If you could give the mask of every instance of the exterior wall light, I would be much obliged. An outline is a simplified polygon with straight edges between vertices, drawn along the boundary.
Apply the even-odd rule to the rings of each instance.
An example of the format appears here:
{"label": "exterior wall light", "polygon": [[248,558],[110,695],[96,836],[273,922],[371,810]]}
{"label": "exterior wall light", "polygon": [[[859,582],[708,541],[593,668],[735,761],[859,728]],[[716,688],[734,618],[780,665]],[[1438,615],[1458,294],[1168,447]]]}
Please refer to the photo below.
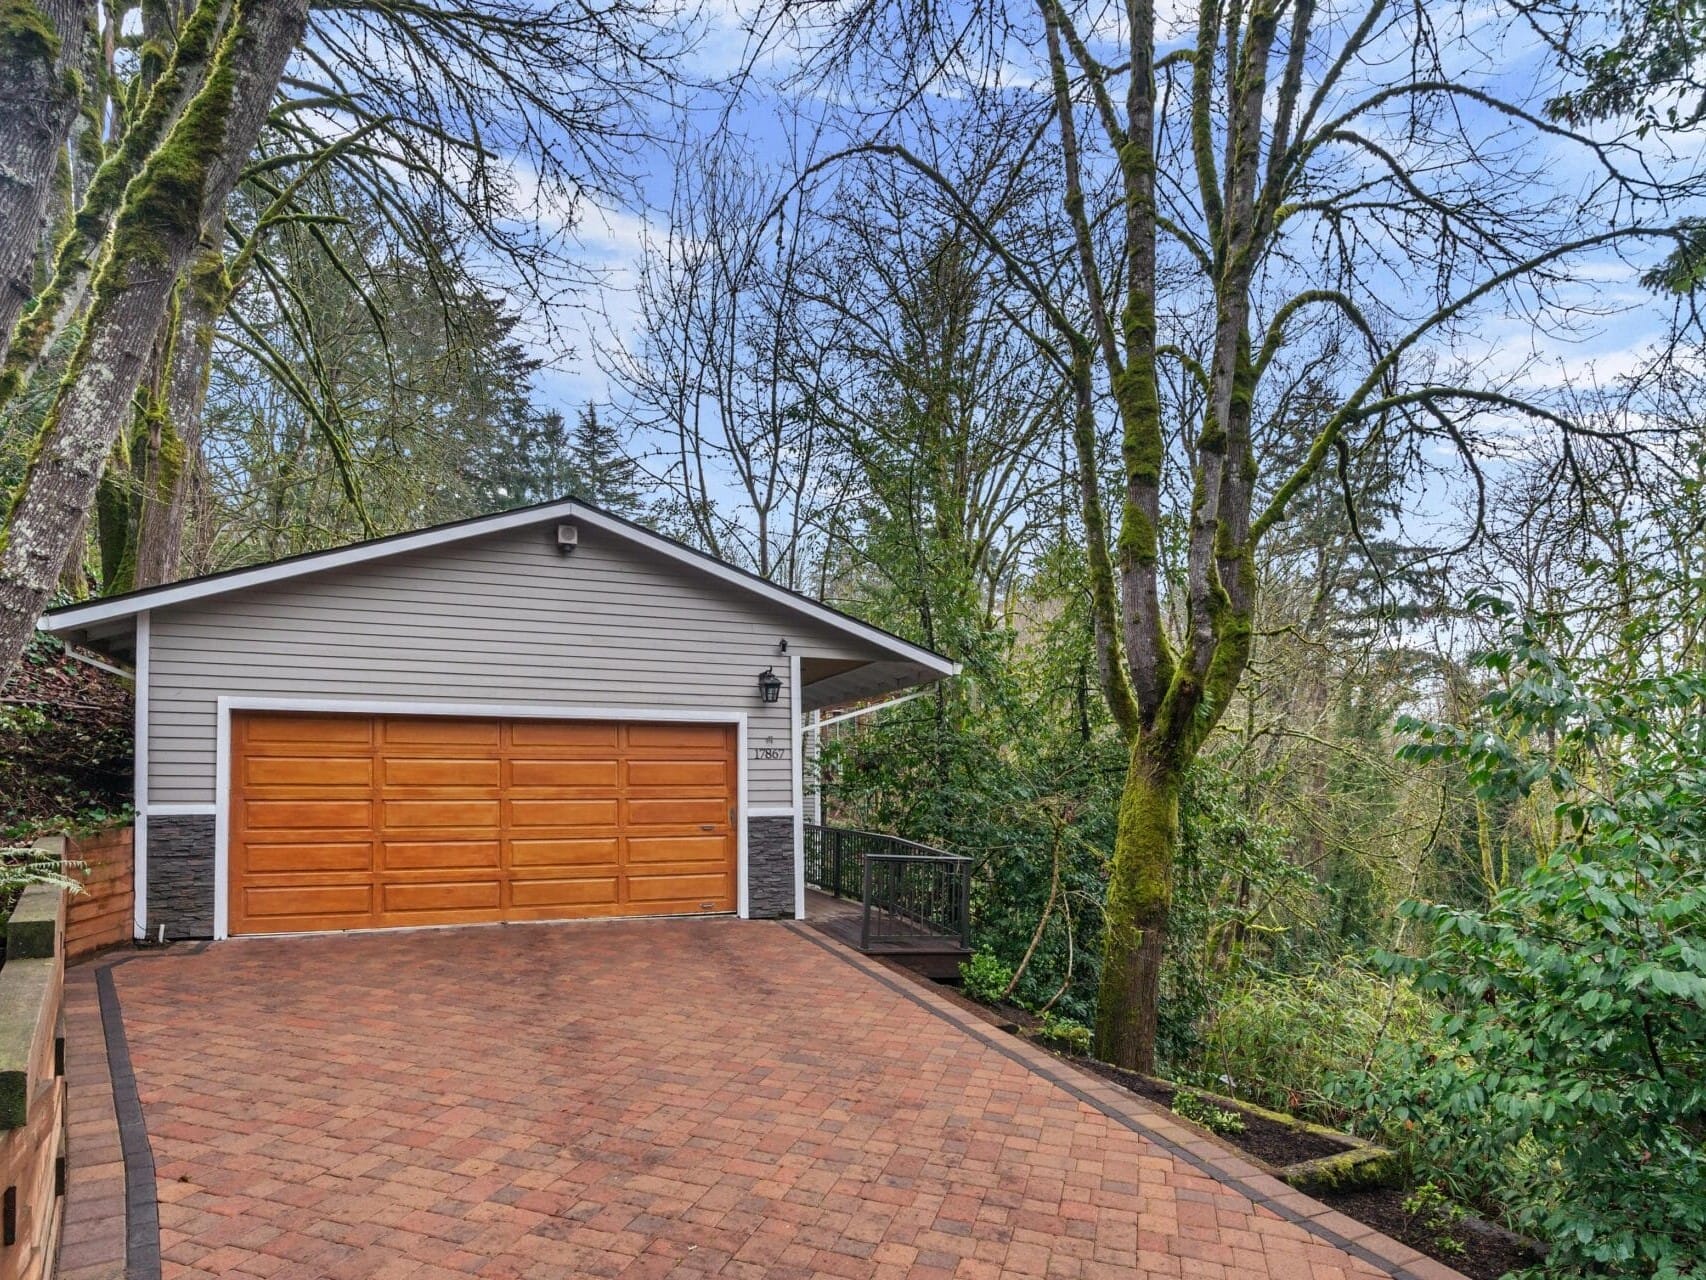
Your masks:
{"label": "exterior wall light", "polygon": [[767,704],[773,704],[778,703],[783,682],[780,677],[775,674],[773,668],[768,668],[758,676],[758,684],[763,702]]}

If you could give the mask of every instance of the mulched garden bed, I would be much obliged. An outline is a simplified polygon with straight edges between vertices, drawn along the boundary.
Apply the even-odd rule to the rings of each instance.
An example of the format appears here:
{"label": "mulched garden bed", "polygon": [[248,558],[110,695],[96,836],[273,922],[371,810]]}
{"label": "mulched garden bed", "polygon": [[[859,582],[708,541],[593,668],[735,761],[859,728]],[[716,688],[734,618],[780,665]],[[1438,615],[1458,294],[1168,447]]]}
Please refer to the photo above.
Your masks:
{"label": "mulched garden bed", "polygon": [[1411,1213],[1403,1203],[1412,1193],[1400,1188],[1377,1188],[1335,1193],[1317,1193],[1316,1198],[1340,1212],[1459,1271],[1473,1280],[1498,1280],[1509,1272],[1535,1266],[1541,1259],[1529,1244],[1501,1228],[1474,1217],[1451,1221],[1423,1213]]}
{"label": "mulched garden bed", "polygon": [[[1277,1169],[1300,1162],[1341,1154],[1347,1149],[1346,1145],[1317,1134],[1287,1126],[1241,1108],[1228,1108],[1217,1100],[1213,1105],[1236,1110],[1246,1125],[1243,1132],[1216,1135],[1220,1140],[1237,1148]],[[1138,1095],[1171,1109],[1178,1087],[1086,1057],[1073,1059],[1081,1066]]]}

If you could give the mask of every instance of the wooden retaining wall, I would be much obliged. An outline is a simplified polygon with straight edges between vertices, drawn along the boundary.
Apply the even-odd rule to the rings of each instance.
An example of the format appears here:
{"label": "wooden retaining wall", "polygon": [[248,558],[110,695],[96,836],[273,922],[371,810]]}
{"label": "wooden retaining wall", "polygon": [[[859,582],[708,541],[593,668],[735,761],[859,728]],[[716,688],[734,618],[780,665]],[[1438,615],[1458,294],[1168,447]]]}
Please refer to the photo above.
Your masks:
{"label": "wooden retaining wall", "polygon": [[134,855],[132,827],[114,827],[87,835],[67,837],[64,843],[64,858],[83,866],[71,874],[83,884],[83,892],[71,896],[67,904],[65,946],[66,960],[73,961],[106,949],[131,943],[134,935]]}

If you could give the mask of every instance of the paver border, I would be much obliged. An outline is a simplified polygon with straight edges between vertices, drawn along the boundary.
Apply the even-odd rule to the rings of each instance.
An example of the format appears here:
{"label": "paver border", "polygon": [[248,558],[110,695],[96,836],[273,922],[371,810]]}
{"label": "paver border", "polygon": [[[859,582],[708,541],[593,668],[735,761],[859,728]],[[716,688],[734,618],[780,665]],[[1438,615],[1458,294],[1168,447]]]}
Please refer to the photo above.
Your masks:
{"label": "paver border", "polygon": [[[111,1256],[79,1264],[70,1275],[94,1277],[124,1276],[124,1280],[158,1280],[162,1273],[155,1165],[143,1115],[123,1017],[122,1005],[112,970],[133,960],[200,953],[208,944],[176,945],[162,952],[139,951],[95,957],[68,970],[67,991],[81,1011],[73,1015],[80,1027],[99,1028],[100,1035],[70,1035],[66,1047],[75,1103],[82,1102],[81,1089],[100,1094],[106,1104],[101,1128],[115,1140],[123,1176],[123,1192],[92,1187],[77,1191],[77,1173],[86,1166],[75,1134],[67,1152],[73,1195],[85,1217],[96,1222],[123,1217],[122,1259],[116,1247]],[[73,1225],[62,1235],[61,1246],[72,1242]]]}
{"label": "paver border", "polygon": [[914,1004],[1047,1081],[1173,1156],[1284,1220],[1292,1222],[1325,1243],[1385,1271],[1396,1280],[1467,1280],[1462,1274],[1293,1189],[1241,1157],[1195,1135],[1145,1101],[1012,1036],[981,1026],[950,1002],[929,992],[917,978],[903,978],[875,965],[847,947],[798,922],[781,922],[783,926]]}
{"label": "paver border", "polygon": [[158,1280],[162,1272],[156,1167],[144,1120],[120,1002],[112,970],[138,957],[132,953],[101,964],[94,974],[125,1174],[125,1280]]}

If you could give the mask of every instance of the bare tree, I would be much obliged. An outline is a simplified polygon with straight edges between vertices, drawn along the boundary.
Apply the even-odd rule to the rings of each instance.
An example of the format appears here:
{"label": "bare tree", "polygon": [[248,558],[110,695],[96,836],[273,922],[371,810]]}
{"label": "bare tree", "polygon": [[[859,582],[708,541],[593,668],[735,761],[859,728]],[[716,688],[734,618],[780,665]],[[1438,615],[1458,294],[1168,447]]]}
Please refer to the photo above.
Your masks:
{"label": "bare tree", "polygon": [[[1294,497],[1323,473],[1348,477],[1369,436],[1395,433],[1442,442],[1474,470],[1474,423],[1491,415],[1530,417],[1569,435],[1586,430],[1538,393],[1499,379],[1468,352],[1467,327],[1490,316],[1565,315],[1553,291],[1575,260],[1621,243],[1671,234],[1665,226],[1606,219],[1616,200],[1638,203],[1658,193],[1606,143],[1574,135],[1463,73],[1475,37],[1440,31],[1434,7],[1377,0],[1347,7],[1306,0],[1205,0],[1187,31],[1158,31],[1158,6],[1143,0],[1111,4],[1038,0],[1034,6],[976,6],[949,29],[933,11],[853,5],[821,49],[827,75],[858,78],[849,101],[881,100],[854,122],[867,138],[820,164],[878,153],[913,167],[955,204],[967,227],[1000,256],[1029,331],[1069,388],[1103,693],[1130,752],[1108,889],[1097,1051],[1129,1067],[1152,1068],[1183,778],[1237,692],[1252,651],[1259,547],[1289,517]],[[1030,98],[1032,137],[1007,178],[967,191],[920,152],[896,119],[904,111],[973,116],[988,102]],[[1283,466],[1261,440],[1300,424],[1274,416],[1274,394],[1313,354],[1312,315],[1338,313],[1361,339],[1359,355],[1304,425],[1304,447]],[[1012,239],[988,219],[990,201],[1039,165],[1052,173],[1057,236]],[[1539,162],[1540,144],[1573,148],[1600,183],[1564,201]],[[1003,79],[1014,65],[1038,79],[1015,86]]]}
{"label": "bare tree", "polygon": [[825,453],[811,406],[829,394],[826,363],[814,355],[832,336],[807,327],[802,309],[801,274],[815,248],[811,222],[795,205],[777,202],[786,182],[721,149],[704,155],[687,146],[665,234],[648,249],[640,281],[641,335],[638,350],[616,354],[611,370],[626,391],[629,428],[659,443],[651,465],[673,492],[685,531],[708,550],[792,587],[802,587],[826,494]]}
{"label": "bare tree", "polygon": [[[903,597],[925,643],[958,655],[978,631],[997,625],[1003,587],[1013,583],[1063,489],[1064,478],[1048,444],[1059,438],[1067,404],[1058,378],[1010,316],[1000,260],[943,206],[935,189],[904,166],[876,164],[846,177],[817,212],[829,235],[800,285],[811,314],[827,317],[806,327],[834,336],[814,357],[828,372],[815,378],[814,412],[827,427],[827,442],[849,465],[851,518],[838,531],[836,550]],[[995,131],[984,139],[959,135],[941,162],[961,171],[957,185],[978,187],[1002,161],[1006,141]],[[1017,223],[1032,212],[1017,200],[1000,221]]]}

